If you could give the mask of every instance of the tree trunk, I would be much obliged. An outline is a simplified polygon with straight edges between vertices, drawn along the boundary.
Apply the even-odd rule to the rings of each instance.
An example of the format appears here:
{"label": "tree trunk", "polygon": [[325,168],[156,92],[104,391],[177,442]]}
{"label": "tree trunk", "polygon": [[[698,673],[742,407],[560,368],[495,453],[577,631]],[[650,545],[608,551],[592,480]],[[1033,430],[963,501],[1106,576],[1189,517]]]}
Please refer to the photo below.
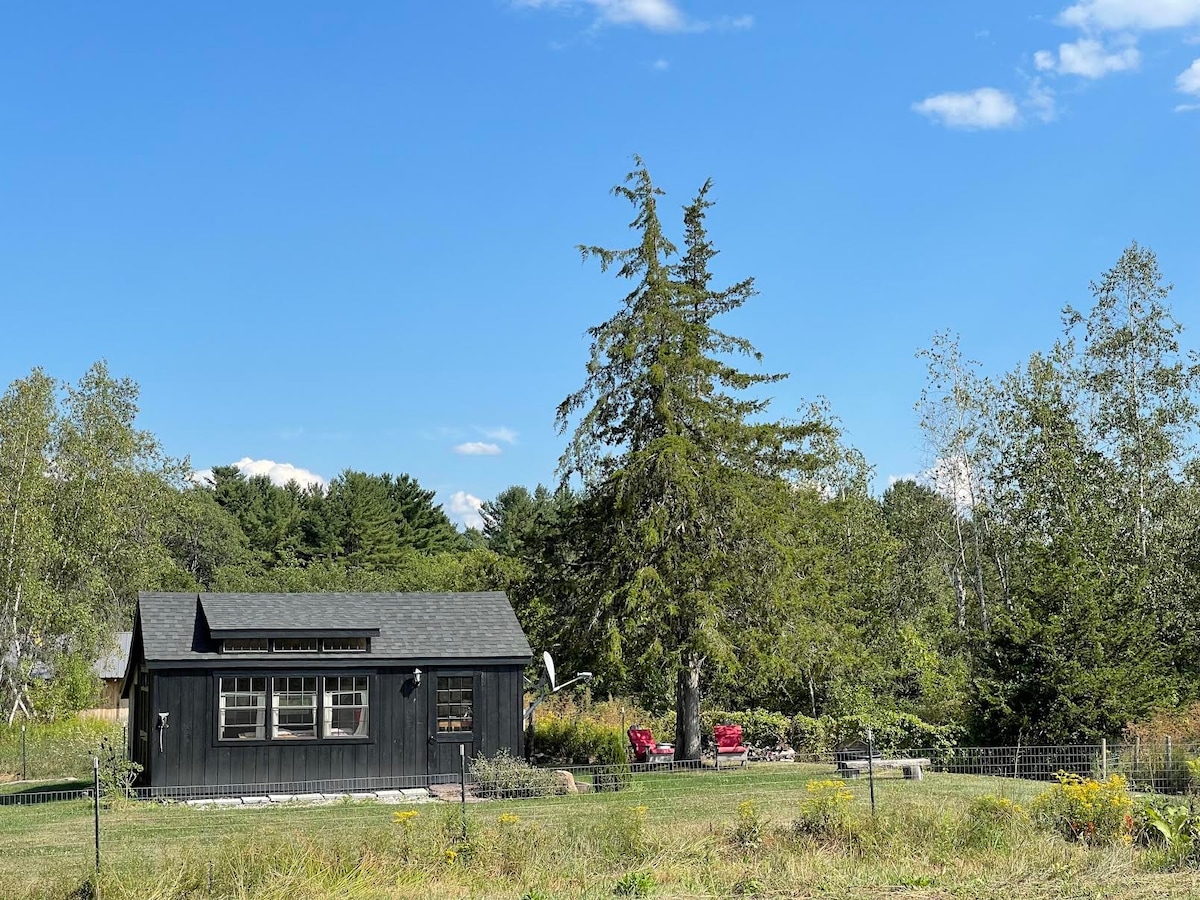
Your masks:
{"label": "tree trunk", "polygon": [[693,653],[685,655],[677,674],[675,750],[675,760],[699,760],[701,748],[700,721],[700,675],[703,662],[702,657]]}

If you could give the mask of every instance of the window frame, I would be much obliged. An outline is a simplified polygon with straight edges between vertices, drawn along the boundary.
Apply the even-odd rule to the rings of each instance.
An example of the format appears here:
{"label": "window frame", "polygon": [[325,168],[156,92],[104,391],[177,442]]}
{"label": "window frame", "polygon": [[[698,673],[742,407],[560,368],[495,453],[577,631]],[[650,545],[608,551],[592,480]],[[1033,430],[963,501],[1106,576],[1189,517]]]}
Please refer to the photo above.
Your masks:
{"label": "window frame", "polygon": [[[378,671],[359,668],[274,668],[265,667],[240,667],[236,669],[214,670],[210,681],[211,691],[208,708],[212,717],[211,746],[215,749],[275,747],[307,747],[323,745],[338,746],[375,743],[372,701],[378,697]],[[266,706],[264,735],[263,739],[222,739],[220,731],[221,678],[266,678]],[[327,737],[323,734],[325,712],[324,695],[324,681],[326,677],[365,677],[367,681],[367,698],[368,733],[364,735],[343,735]],[[284,678],[316,678],[316,737],[273,738],[275,680]]]}
{"label": "window frame", "polygon": [[[480,672],[472,669],[438,669],[429,674],[430,687],[429,708],[429,728],[431,739],[436,742],[455,743],[470,743],[475,741],[478,732],[480,686]],[[472,726],[470,730],[441,732],[438,728],[438,706],[437,695],[439,679],[447,677],[471,678],[472,688]]]}
{"label": "window frame", "polygon": [[[224,637],[220,639],[220,654],[232,656],[244,656],[254,654],[270,655],[281,654],[299,654],[316,657],[345,653],[354,654],[370,654],[371,637],[362,635],[345,636],[328,635],[276,635],[267,637],[239,638]],[[276,644],[281,641],[312,641],[314,645],[311,649],[279,648]],[[262,641],[266,647],[232,649],[227,646],[232,641]],[[325,643],[339,641],[362,641],[362,646],[330,649]]]}
{"label": "window frame", "polygon": [[[369,738],[372,730],[371,716],[372,694],[369,676],[358,674],[338,674],[322,674],[319,681],[320,695],[320,740],[341,743],[348,740]],[[349,733],[345,734],[331,734],[334,714],[339,710],[360,710],[359,723],[365,719],[366,734]],[[357,694],[362,693],[363,702],[346,704],[326,702],[335,695]],[[351,680],[351,685],[348,689],[341,686],[340,682],[347,679]],[[364,684],[360,692],[355,683],[358,679],[362,679]],[[331,689],[328,683],[331,679],[340,683]]]}
{"label": "window frame", "polygon": [[[270,729],[269,715],[270,709],[270,676],[256,675],[226,675],[216,680],[216,729],[218,741],[224,745],[236,745],[267,740]],[[241,738],[227,738],[222,735],[223,727],[231,727],[223,724],[222,712],[227,713],[231,710],[251,710],[260,712],[262,719],[261,726],[256,722],[249,726],[231,726],[235,727],[249,727],[257,730],[261,727],[263,737]],[[256,696],[261,694],[263,701],[261,711],[257,705],[245,706],[222,707],[222,699],[228,695]],[[240,679],[250,681],[249,690],[239,691],[237,683]],[[222,691],[222,683],[225,679],[233,682],[233,691]],[[259,679],[263,680],[263,688],[261,692],[254,690],[254,681]]]}

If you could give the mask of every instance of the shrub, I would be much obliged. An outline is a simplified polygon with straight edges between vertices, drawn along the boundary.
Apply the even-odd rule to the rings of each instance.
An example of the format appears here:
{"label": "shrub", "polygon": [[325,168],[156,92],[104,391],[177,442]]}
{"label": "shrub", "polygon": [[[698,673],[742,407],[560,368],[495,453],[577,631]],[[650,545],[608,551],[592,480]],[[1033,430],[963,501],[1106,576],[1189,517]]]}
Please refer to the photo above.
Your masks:
{"label": "shrub", "polygon": [[123,747],[119,747],[108,735],[102,737],[99,745],[95,752],[98,763],[100,790],[101,796],[110,802],[130,798],[133,792],[132,788],[143,768],[140,764],[129,759]]}
{"label": "shrub", "polygon": [[861,739],[868,727],[872,728],[875,748],[886,754],[911,749],[947,749],[955,746],[964,730],[958,725],[933,725],[911,714],[887,711],[878,711],[868,714],[859,714],[822,719],[828,738],[833,746],[839,746],[849,741]]}
{"label": "shrub", "polygon": [[978,797],[968,807],[965,822],[965,842],[971,846],[996,848],[1006,842],[1013,833],[1029,825],[1029,815],[1021,806],[1009,799],[988,794]]}
{"label": "shrub", "polygon": [[1036,798],[1031,807],[1034,821],[1071,841],[1098,842],[1118,840],[1129,841],[1133,832],[1132,803],[1123,775],[1114,775],[1102,782],[1061,771],[1055,775],[1058,783]]}
{"label": "shrub", "polygon": [[615,732],[609,731],[598,747],[596,760],[599,766],[594,777],[593,785],[596,791],[619,791],[628,788],[632,783],[633,778],[625,749],[625,740]]}
{"label": "shrub", "polygon": [[611,747],[615,745],[619,749],[621,758],[625,760],[625,745],[628,738],[616,727],[611,727],[585,719],[573,720],[551,718],[535,722],[533,741],[534,756],[555,765],[594,765],[612,756]]}
{"label": "shrub", "polygon": [[749,746],[760,747],[772,747],[781,742],[790,738],[791,728],[791,720],[783,714],[761,709],[754,709],[746,712],[711,710],[701,712],[701,732],[702,742],[706,745],[711,745],[713,741],[714,727],[721,724],[737,725],[743,728],[743,742]]}
{"label": "shrub", "polygon": [[789,727],[788,740],[792,747],[798,751],[813,753],[822,753],[830,748],[826,727],[822,720],[810,717],[799,713],[791,719]]}
{"label": "shrub", "polygon": [[556,778],[553,771],[534,767],[522,760],[514,758],[504,749],[490,758],[481,756],[471,761],[470,772],[475,784],[476,796],[492,799],[543,797],[552,794],[556,788]]}
{"label": "shrub", "polygon": [[799,805],[799,817],[794,824],[794,830],[799,833],[815,835],[825,835],[847,829],[849,821],[849,808],[854,794],[839,780],[809,780],[805,787],[806,793]]}

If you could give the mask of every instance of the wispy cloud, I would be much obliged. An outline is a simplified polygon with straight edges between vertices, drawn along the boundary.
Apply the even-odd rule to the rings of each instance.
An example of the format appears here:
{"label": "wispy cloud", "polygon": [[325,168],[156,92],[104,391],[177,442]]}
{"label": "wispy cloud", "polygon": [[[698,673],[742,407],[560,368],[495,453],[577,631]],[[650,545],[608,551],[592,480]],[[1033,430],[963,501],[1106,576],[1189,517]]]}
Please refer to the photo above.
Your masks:
{"label": "wispy cloud", "polygon": [[1054,51],[1039,51],[1033,56],[1038,71],[1050,71],[1066,75],[1076,75],[1095,80],[1111,73],[1136,70],[1141,62],[1141,54],[1137,47],[1127,43],[1124,47],[1109,49],[1100,40],[1084,37],[1072,43],[1061,43],[1056,55]]}
{"label": "wispy cloud", "polygon": [[753,27],[755,18],[751,15],[724,16],[713,20],[700,20],[689,17],[676,0],[511,0],[513,7],[531,9],[552,9],[575,14],[590,12],[593,16],[592,27],[619,26],[638,27],[660,33],[698,32],[713,30],[743,30]]}
{"label": "wispy cloud", "polygon": [[1011,128],[1019,124],[1020,114],[1017,103],[1010,93],[986,86],[970,92],[948,92],[932,96],[913,104],[913,110],[948,128],[967,130],[989,130]]}
{"label": "wispy cloud", "polygon": [[480,510],[483,502],[480,498],[461,490],[452,494],[445,506],[448,517],[468,528],[480,529],[484,526]]}
{"label": "wispy cloud", "polygon": [[664,72],[670,69],[670,62],[662,58],[656,60],[652,65],[652,67],[655,71]]}
{"label": "wispy cloud", "polygon": [[[245,476],[250,477],[264,475],[268,477],[272,483],[282,486],[294,480],[302,486],[316,485],[323,487],[328,483],[325,478],[306,469],[295,466],[290,463],[281,463],[265,459],[256,460],[245,456],[232,464]],[[211,484],[213,479],[212,469],[205,469],[192,473],[191,480],[199,484]]]}
{"label": "wispy cloud", "polygon": [[1022,106],[1031,116],[1041,122],[1046,123],[1053,122],[1058,116],[1057,98],[1055,92],[1044,84],[1039,78],[1034,78],[1028,88]]}
{"label": "wispy cloud", "polygon": [[1120,31],[1125,30],[1157,30],[1186,27],[1200,24],[1200,0],[1084,0],[1065,9],[1059,16],[1061,24],[1086,30]]}
{"label": "wispy cloud", "polygon": [[517,443],[518,434],[515,430],[505,426],[499,426],[497,427],[482,427],[477,429],[483,436],[494,441],[499,441],[510,445]]}
{"label": "wispy cloud", "polygon": [[467,442],[456,445],[453,449],[455,453],[462,455],[473,456],[492,456],[501,454],[502,450],[496,443],[476,442]]}

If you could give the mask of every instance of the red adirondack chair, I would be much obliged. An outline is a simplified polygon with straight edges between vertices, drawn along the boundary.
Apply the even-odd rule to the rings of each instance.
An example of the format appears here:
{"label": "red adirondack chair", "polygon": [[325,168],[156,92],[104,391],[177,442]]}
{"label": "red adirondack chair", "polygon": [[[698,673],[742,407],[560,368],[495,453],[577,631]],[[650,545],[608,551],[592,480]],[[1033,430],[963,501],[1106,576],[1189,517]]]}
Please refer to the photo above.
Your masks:
{"label": "red adirondack chair", "polygon": [[628,736],[634,751],[634,761],[640,763],[658,763],[674,761],[674,750],[673,745],[655,742],[651,729],[633,725],[628,730]]}
{"label": "red adirondack chair", "polygon": [[748,749],[742,742],[742,727],[737,725],[718,725],[713,728],[716,746],[716,759],[718,767],[723,763],[738,761],[744,766],[748,757]]}

